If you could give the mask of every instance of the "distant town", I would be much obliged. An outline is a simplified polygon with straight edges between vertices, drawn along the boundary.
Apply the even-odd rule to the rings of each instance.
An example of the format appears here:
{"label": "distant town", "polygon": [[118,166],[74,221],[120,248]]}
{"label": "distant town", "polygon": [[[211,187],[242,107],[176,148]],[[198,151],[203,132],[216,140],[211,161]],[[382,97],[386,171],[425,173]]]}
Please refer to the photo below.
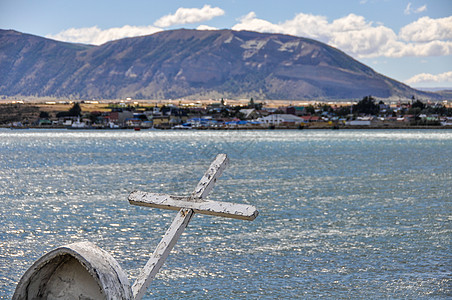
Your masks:
{"label": "distant town", "polygon": [[36,128],[99,129],[132,129],[136,130],[157,129],[177,129],[181,130],[200,129],[318,129],[365,128],[452,128],[452,102],[424,102],[414,98],[404,101],[394,101],[387,103],[375,99],[371,96],[366,96],[362,100],[353,102],[322,102],[276,101],[234,100],[222,99],[207,101],[150,101],[127,99],[115,101],[33,101],[13,100],[0,102],[0,126],[13,129]]}

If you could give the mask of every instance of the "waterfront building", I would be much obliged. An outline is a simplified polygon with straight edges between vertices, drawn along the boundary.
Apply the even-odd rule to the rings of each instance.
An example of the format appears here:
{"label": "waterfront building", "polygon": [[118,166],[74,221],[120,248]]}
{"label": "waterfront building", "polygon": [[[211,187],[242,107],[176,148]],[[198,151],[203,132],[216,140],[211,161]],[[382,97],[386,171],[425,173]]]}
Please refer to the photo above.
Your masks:
{"label": "waterfront building", "polygon": [[301,118],[297,116],[289,114],[273,114],[268,116],[259,118],[258,121],[262,122],[262,123],[271,125],[292,124],[300,124],[304,122],[305,121]]}

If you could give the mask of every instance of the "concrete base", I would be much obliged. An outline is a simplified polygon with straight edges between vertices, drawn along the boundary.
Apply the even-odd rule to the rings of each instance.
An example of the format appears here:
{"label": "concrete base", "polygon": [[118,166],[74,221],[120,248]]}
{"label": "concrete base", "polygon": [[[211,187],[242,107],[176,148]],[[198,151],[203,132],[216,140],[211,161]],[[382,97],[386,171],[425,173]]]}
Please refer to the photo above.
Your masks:
{"label": "concrete base", "polygon": [[56,249],[46,254],[36,261],[24,274],[16,288],[13,299],[113,299],[133,299],[131,288],[127,277],[113,257],[109,254],[95,245],[89,242],[82,242],[64,246]]}

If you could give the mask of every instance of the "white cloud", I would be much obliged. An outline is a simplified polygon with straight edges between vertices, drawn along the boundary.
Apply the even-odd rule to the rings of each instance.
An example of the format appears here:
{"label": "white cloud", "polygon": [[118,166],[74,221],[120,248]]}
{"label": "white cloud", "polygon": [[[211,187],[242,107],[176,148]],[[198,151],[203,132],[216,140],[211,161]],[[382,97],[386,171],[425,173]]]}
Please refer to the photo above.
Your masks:
{"label": "white cloud", "polygon": [[299,13],[292,19],[279,24],[273,24],[265,20],[258,19],[253,11],[240,20],[240,23],[231,28],[235,30],[249,30],[263,32],[282,33],[311,38],[327,43],[353,55],[363,57],[382,52],[380,51],[381,46],[396,38],[396,34],[389,28],[382,26],[373,26],[371,22],[366,22],[365,18],[354,14],[350,14],[342,18],[335,20],[331,23],[323,16]]}
{"label": "white cloud", "polygon": [[168,27],[176,25],[195,23],[211,20],[212,18],[224,15],[225,11],[218,7],[212,7],[209,5],[204,5],[201,9],[197,8],[179,8],[174,14],[170,14],[162,17],[153,24],[158,27]]}
{"label": "white cloud", "polygon": [[291,34],[289,35],[304,36],[314,38],[326,42],[327,40],[325,33],[327,30],[328,22],[326,17],[300,13],[295,16],[294,19],[278,24],[274,24],[265,20],[257,18],[255,12],[251,12],[240,19],[240,23],[233,26],[231,30],[247,30],[261,32]]}
{"label": "white cloud", "polygon": [[366,22],[366,21],[364,17],[356,15],[352,13],[348,15],[339,19],[333,21],[331,25],[337,31],[352,31],[361,30],[365,28],[369,28],[372,26],[372,22]]}
{"label": "white cloud", "polygon": [[429,17],[424,17],[420,18],[416,21],[409,24],[401,28],[399,35],[401,39],[406,41],[421,42],[427,42],[437,40],[448,40],[452,39],[452,16],[444,18],[433,19]]}
{"label": "white cloud", "polygon": [[409,2],[406,7],[404,11],[405,16],[406,15],[410,15],[412,13],[419,13],[423,12],[427,10],[427,5],[424,5],[417,8],[412,8],[412,4],[413,3]]}
{"label": "white cloud", "polygon": [[398,35],[391,29],[380,24],[375,25],[371,22],[367,21],[364,17],[353,14],[328,22],[327,18],[323,16],[299,13],[292,19],[276,24],[257,18],[255,12],[251,12],[239,20],[239,24],[233,25],[232,30],[246,30],[264,32],[288,34],[315,39],[336,47],[357,58],[365,58],[382,56],[391,57],[416,56],[443,56],[452,54],[452,29],[452,18],[434,19],[427,17],[422,18],[404,27]]}
{"label": "white cloud", "polygon": [[198,30],[218,30],[218,28],[206,25],[201,25],[196,28]]}
{"label": "white cloud", "polygon": [[404,14],[409,15],[411,12],[411,7],[412,3],[410,1],[407,5],[407,6],[404,11]]}
{"label": "white cloud", "polygon": [[415,10],[415,13],[419,13],[423,12],[427,10],[427,5],[424,5],[420,7]]}
{"label": "white cloud", "polygon": [[289,34],[301,36],[308,36],[312,38],[317,39],[326,43],[328,39],[328,29],[329,25],[326,17],[322,16],[311,15],[311,14],[298,13],[292,20],[289,20],[281,24],[282,28]]}
{"label": "white cloud", "polygon": [[452,41],[433,41],[426,43],[405,43],[393,41],[384,54],[384,56],[400,58],[400,57],[413,56],[421,57],[434,56],[443,56],[452,55]]}
{"label": "white cloud", "polygon": [[373,57],[382,55],[394,39],[396,35],[391,29],[383,26],[371,27],[366,29],[349,31],[342,31],[334,32],[331,37],[329,43],[330,44],[346,52],[359,57]]}
{"label": "white cloud", "polygon": [[417,84],[416,85],[428,83],[441,83],[452,82],[452,71],[448,71],[450,72],[447,72],[436,75],[425,73],[423,73],[416,75],[409,79],[404,82],[410,85],[415,84]]}
{"label": "white cloud", "polygon": [[364,17],[350,14],[348,16],[335,20],[328,27],[328,32],[330,33],[328,43],[346,52],[359,57],[368,57],[379,56],[391,42],[396,38],[396,34],[389,28],[381,25],[375,26],[370,22],[366,21]]}
{"label": "white cloud", "polygon": [[250,30],[259,32],[276,33],[283,33],[283,29],[281,26],[277,25],[265,20],[256,18],[256,14],[254,12],[250,12],[250,13],[240,19],[240,23],[239,23],[235,25],[230,29],[239,31],[242,30]]}
{"label": "white cloud", "polygon": [[45,37],[52,39],[69,42],[75,43],[79,43],[99,45],[109,41],[123,38],[127,37],[131,37],[147,35],[160,31],[162,29],[151,26],[132,26],[126,25],[122,27],[112,28],[104,30],[98,28],[97,26],[84,28],[74,28],[68,29],[54,35],[48,35]]}

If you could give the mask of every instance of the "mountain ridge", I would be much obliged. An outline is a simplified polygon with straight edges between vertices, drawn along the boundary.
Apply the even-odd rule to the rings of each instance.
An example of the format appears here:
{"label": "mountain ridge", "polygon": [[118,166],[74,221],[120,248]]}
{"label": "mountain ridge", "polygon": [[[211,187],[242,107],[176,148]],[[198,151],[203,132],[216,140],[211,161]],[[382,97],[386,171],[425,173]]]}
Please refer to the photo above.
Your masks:
{"label": "mountain ridge", "polygon": [[61,42],[10,30],[0,30],[0,71],[0,95],[12,96],[17,95],[65,97],[78,99],[87,98],[110,99],[130,97],[141,99],[197,98],[204,99],[223,97],[227,98],[286,99],[317,99],[321,100],[354,99],[369,95],[381,98],[409,98],[413,96],[434,99],[440,96],[434,93],[419,91],[376,72],[372,69],[335,48],[314,40],[289,35],[226,30],[200,30],[180,29],[158,32],[151,35],[122,39],[108,42],[99,46]]}

